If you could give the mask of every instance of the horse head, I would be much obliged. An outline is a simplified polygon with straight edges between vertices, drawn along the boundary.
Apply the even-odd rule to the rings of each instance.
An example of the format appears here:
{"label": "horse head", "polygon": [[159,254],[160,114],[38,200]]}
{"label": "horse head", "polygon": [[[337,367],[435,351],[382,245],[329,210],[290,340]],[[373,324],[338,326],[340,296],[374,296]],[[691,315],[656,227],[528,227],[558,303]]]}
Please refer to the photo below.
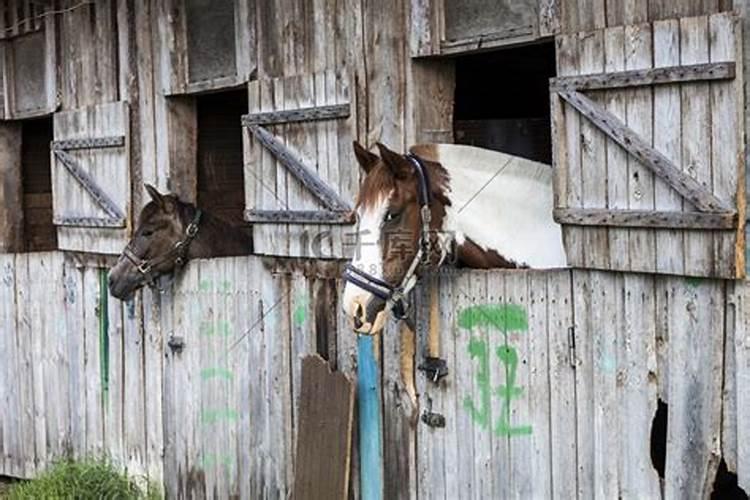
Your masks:
{"label": "horse head", "polygon": [[355,331],[374,334],[382,329],[387,309],[392,307],[398,316],[405,314],[405,297],[427,264],[436,264],[446,256],[446,249],[441,240],[439,230],[442,226],[450,200],[445,196],[449,177],[439,164],[427,161],[416,156],[398,154],[378,142],[380,157],[354,142],[355,157],[366,174],[360,188],[356,206],[358,224],[355,256],[345,275],[346,283],[342,304],[347,315],[351,316]]}
{"label": "horse head", "polygon": [[202,212],[192,205],[181,201],[174,195],[163,194],[147,183],[146,188],[151,200],[142,210],[133,236],[120,256],[117,263],[110,271],[109,284],[110,293],[115,297],[125,300],[145,285],[153,284],[160,276],[172,274],[191,257],[190,247],[199,230]]}

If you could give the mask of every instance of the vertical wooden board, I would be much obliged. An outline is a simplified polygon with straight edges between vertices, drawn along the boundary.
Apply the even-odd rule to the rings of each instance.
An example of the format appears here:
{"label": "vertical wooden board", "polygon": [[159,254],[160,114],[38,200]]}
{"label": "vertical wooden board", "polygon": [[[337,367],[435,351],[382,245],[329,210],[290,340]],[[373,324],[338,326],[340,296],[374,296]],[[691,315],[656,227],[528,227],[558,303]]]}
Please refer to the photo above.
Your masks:
{"label": "vertical wooden board", "polygon": [[[261,161],[262,146],[255,140],[249,128],[242,126],[243,146],[243,169],[245,204],[245,210],[260,208],[262,199],[262,186],[261,182],[262,178]],[[248,83],[248,113],[258,112],[260,108],[260,81],[254,80]]]}
{"label": "vertical wooden board", "polygon": [[[607,189],[606,138],[603,132],[586,119],[580,119],[580,165],[582,206],[586,208],[606,208]],[[608,228],[604,227],[583,227],[582,231],[583,245],[583,263],[586,268],[609,268]],[[604,30],[596,30],[579,40],[579,74],[603,73],[605,68],[604,47]],[[590,5],[586,10],[604,12],[603,5]],[[598,103],[603,103],[606,97],[594,93],[591,98]]]}
{"label": "vertical wooden board", "polygon": [[[220,333],[221,309],[218,299],[219,259],[199,260],[190,276],[191,280],[183,283],[184,289],[190,294],[191,310],[197,307],[198,315],[195,319],[199,327],[198,331],[192,328],[191,343],[194,347],[189,368],[190,386],[197,396],[198,402],[196,409],[195,437],[193,452],[188,455],[192,461],[191,468],[202,471],[204,480],[202,487],[198,487],[194,494],[201,496],[207,496],[214,492],[219,492],[219,480],[221,466],[220,449],[223,453],[221,438],[226,408],[220,405],[219,384],[214,381],[203,383],[200,375],[203,369],[215,368],[216,338]],[[192,297],[198,297],[198,304]]]}
{"label": "vertical wooden board", "polygon": [[[711,166],[710,93],[709,84],[700,82],[681,85],[682,170],[706,187],[712,190]],[[680,19],[680,61],[681,65],[705,63],[709,61],[708,19],[703,17]],[[707,276],[715,272],[712,235],[699,231],[685,231],[685,273],[689,275]]]}
{"label": "vertical wooden board", "polygon": [[493,440],[507,435],[510,462],[509,491],[515,496],[522,498],[538,497],[537,486],[545,483],[544,478],[538,481],[534,468],[534,432],[540,432],[535,426],[535,417],[537,410],[532,405],[533,392],[538,388],[532,386],[531,345],[531,336],[535,334],[530,327],[530,279],[531,271],[505,271],[504,275],[505,285],[505,295],[500,311],[505,324],[502,325],[503,333],[497,331],[491,344],[492,362],[503,368],[505,373],[501,384],[497,386],[501,406],[499,413],[493,413]]}
{"label": "vertical wooden board", "polygon": [[84,357],[85,415],[85,453],[99,455],[104,451],[101,379],[101,360],[99,320],[98,310],[101,302],[97,268],[85,268],[83,272],[84,309],[83,334]]}
{"label": "vertical wooden board", "polygon": [[[20,353],[17,348],[16,337],[16,319],[17,315],[15,298],[16,290],[15,254],[0,254],[0,350],[3,354],[4,360],[0,369],[4,381],[10,381],[12,377],[17,377],[22,373],[20,367]],[[3,474],[19,477],[21,473],[21,424],[22,410],[19,399],[19,384],[12,384],[4,382],[0,391],[0,400],[2,404],[0,411],[0,430],[2,434],[0,446],[0,457]]]}
{"label": "vertical wooden board", "polygon": [[575,383],[574,369],[571,365],[570,352],[568,341],[569,330],[574,324],[571,271],[566,271],[548,276],[547,285],[549,328],[548,338],[550,395],[550,442],[552,477],[552,495],[556,498],[574,498],[577,494],[577,481]]}
{"label": "vertical wooden board", "polygon": [[[409,326],[399,321],[389,321],[380,337],[382,342],[381,380],[383,412],[383,464],[384,498],[405,499],[415,499],[417,494],[418,480],[416,464],[418,459],[416,454],[417,430],[414,425],[419,425],[417,404],[410,394],[414,394],[414,380],[415,374],[413,370],[403,371],[403,356],[410,357],[414,368],[414,354],[415,332],[403,333]],[[436,444],[422,443],[427,447],[431,447],[433,452],[440,452],[442,448]],[[408,346],[401,341],[406,334]]]}
{"label": "vertical wooden board", "polygon": [[290,326],[291,350],[290,354],[291,366],[291,383],[293,391],[291,399],[293,406],[292,410],[293,418],[292,448],[297,451],[297,443],[299,424],[299,403],[301,396],[302,381],[301,377],[303,361],[309,355],[316,353],[316,342],[314,324],[314,317],[312,308],[313,292],[315,285],[313,280],[308,281],[305,276],[300,273],[293,273],[289,277],[291,283],[290,288],[290,305],[289,312],[291,316],[289,322]]}
{"label": "vertical wooden board", "polygon": [[[486,322],[472,329],[467,354],[467,361],[471,362],[472,370],[471,399],[474,403],[474,408],[479,410],[479,414],[472,412],[474,423],[472,430],[474,443],[473,483],[473,495],[476,500],[492,497],[493,491],[493,484],[498,477],[505,481],[510,476],[509,463],[504,468],[505,474],[498,476],[493,472],[494,438],[492,433],[494,420],[498,415],[493,412],[494,406],[491,394],[493,383],[498,380],[495,363],[493,363],[491,335],[495,333]],[[470,272],[468,287],[469,287],[472,306],[485,306],[492,302],[491,296],[487,288],[488,273],[484,271]],[[484,344],[478,349],[485,349],[486,358],[481,353],[479,357],[471,357],[471,352],[477,352],[476,348],[472,349],[472,342],[476,345]],[[497,296],[499,301],[504,298],[504,286]],[[509,452],[503,457],[498,457],[501,461],[508,460],[510,456]],[[487,391],[490,395],[490,401],[486,401]],[[486,361],[488,365],[486,371],[483,365]],[[501,449],[508,449],[506,444]]]}
{"label": "vertical wooden board", "polygon": [[28,328],[29,342],[27,346],[28,351],[24,354],[29,355],[32,386],[30,388],[33,419],[30,423],[33,427],[34,443],[34,452],[33,456],[36,469],[41,471],[46,464],[48,445],[48,439],[46,422],[47,418],[47,402],[45,396],[45,369],[48,365],[48,352],[46,348],[48,333],[45,309],[47,305],[40,284],[41,279],[47,271],[48,262],[47,258],[49,254],[27,254],[26,263],[28,271],[28,280],[26,284],[23,309],[24,315],[21,320],[25,323]]}
{"label": "vertical wooden board", "polygon": [[572,305],[575,315],[575,324],[572,332],[575,349],[571,354],[575,356],[575,399],[576,417],[575,421],[577,450],[577,494],[579,498],[590,498],[594,497],[596,455],[595,442],[596,436],[592,431],[594,423],[594,393],[595,387],[593,379],[593,332],[596,327],[594,313],[596,295],[592,288],[600,285],[594,278],[601,275],[593,271],[572,271],[572,291],[573,301]]}
{"label": "vertical wooden board", "polygon": [[744,151],[742,130],[743,116],[740,111],[743,107],[743,79],[741,49],[741,32],[738,28],[738,21],[732,13],[712,15],[709,19],[710,62],[736,61],[740,64],[734,80],[722,82],[714,82],[710,84],[711,130],[711,168],[714,194],[729,204],[737,206],[740,224],[736,232],[715,232],[714,237],[714,252],[715,272],[720,276],[744,275],[744,253],[743,248],[745,212],[744,207]]}
{"label": "vertical wooden board", "polygon": [[[350,377],[357,375],[357,339],[352,326],[350,317],[344,312],[342,307],[338,306],[336,311],[338,315],[337,322],[338,328],[336,334],[336,361],[337,369]],[[360,498],[359,451],[358,446],[359,440],[357,424],[353,427],[352,442],[352,450],[350,472],[350,479],[349,498],[355,500]],[[340,297],[343,293],[344,281],[338,280],[336,296]],[[355,404],[355,422],[357,419],[357,408]]]}
{"label": "vertical wooden board", "polygon": [[[476,402],[478,410],[483,410],[478,405],[482,402],[474,398],[475,375],[475,363],[479,362],[470,356],[469,347],[474,334],[469,330],[462,328],[460,319],[465,309],[474,305],[473,294],[471,283],[471,271],[458,275],[453,286],[453,296],[455,312],[455,323],[454,327],[456,338],[455,352],[454,377],[455,384],[454,395],[457,440],[455,477],[458,483],[459,499],[471,499],[476,497],[477,485],[474,478],[474,428],[479,426],[479,431],[484,431],[481,425],[475,423],[471,408],[467,406],[469,401]],[[486,416],[486,427],[489,428],[489,417]],[[481,343],[481,335],[478,339]]]}
{"label": "vertical wooden board", "polygon": [[[31,477],[35,472],[35,464],[36,450],[34,425],[36,413],[34,394],[33,366],[34,362],[32,323],[32,318],[30,288],[32,279],[29,268],[28,254],[21,254],[16,257],[16,296],[15,300],[17,308],[16,326],[15,330],[17,351],[19,355],[19,372],[17,378],[19,385],[19,407],[22,413],[20,429],[21,433],[21,477]],[[84,384],[85,379],[81,379]]]}
{"label": "vertical wooden board", "polygon": [[[607,207],[611,209],[628,209],[628,172],[627,168],[628,156],[624,149],[610,139],[607,139],[606,149],[607,193]],[[625,70],[625,27],[615,27],[604,30],[605,72],[616,72]],[[629,248],[629,230],[612,227],[608,230],[609,261],[612,268],[617,269],[628,269],[630,265]],[[624,122],[626,121],[627,101],[625,93],[620,90],[613,90],[605,93],[605,109]]]}
{"label": "vertical wooden board", "polygon": [[[296,157],[302,160],[305,164],[310,165],[310,157],[314,158],[315,154],[310,155],[309,148],[309,140],[314,131],[315,123],[290,123],[276,126],[282,129],[279,137]],[[313,85],[308,75],[296,75],[277,80],[277,88],[283,89],[281,109],[294,109],[299,107],[301,102],[305,102],[308,106],[312,104]],[[284,179],[284,186],[287,206],[294,209],[298,207],[307,209],[312,203],[310,195],[304,192],[300,183],[280,162],[276,162],[279,173]],[[298,224],[288,224],[286,228],[288,241],[288,255],[297,256],[305,256],[309,245],[304,245],[303,241],[307,226]]]}
{"label": "vertical wooden board", "polygon": [[[680,87],[676,84],[655,86],[653,100],[653,147],[664,155],[676,165],[680,165],[682,148],[680,122],[681,110]],[[680,32],[678,20],[657,21],[653,25],[653,52],[655,68],[677,66],[680,62]],[[683,246],[684,240],[682,231],[672,230],[656,230],[656,269],[660,272],[676,274],[682,273],[684,266]],[[681,211],[683,204],[681,196],[673,189],[660,179],[655,179],[655,190],[654,205],[657,210],[674,211]]]}
{"label": "vertical wooden board", "polygon": [[[591,273],[592,295],[590,330],[586,338],[576,337],[583,343],[591,343],[590,358],[593,389],[591,393],[593,401],[594,493],[595,498],[610,498],[619,496],[620,479],[618,465],[621,459],[614,450],[620,449],[623,430],[618,394],[618,375],[625,367],[619,363],[619,349],[622,336],[623,314],[622,275],[609,273]],[[579,353],[579,342],[576,346]]]}
{"label": "vertical wooden board", "polygon": [[[418,418],[428,412],[439,414],[445,418],[445,428],[431,427],[419,419],[416,424],[417,460],[417,472],[418,490],[420,498],[459,498],[456,475],[446,473],[447,470],[455,470],[458,445],[456,430],[456,407],[453,400],[455,396],[455,372],[456,366],[454,350],[455,329],[452,293],[454,277],[446,274],[442,276],[430,276],[429,285],[437,287],[438,324],[433,325],[429,311],[432,306],[430,302],[433,291],[422,289],[417,317],[425,319],[417,322],[417,348],[412,357],[413,367],[417,367],[426,361],[427,356],[438,356],[446,361],[449,372],[447,376],[436,383],[422,370],[416,371],[414,376],[420,405]],[[439,352],[429,352],[430,332],[434,327],[439,337]],[[429,317],[429,325],[425,320]]]}
{"label": "vertical wooden board", "polygon": [[298,499],[345,499],[347,494],[347,481],[349,461],[351,433],[353,421],[354,389],[352,382],[340,372],[331,372],[328,364],[318,355],[304,357],[302,372],[303,389],[300,404],[300,415],[299,442],[296,454],[297,465],[293,496]]}
{"label": "vertical wooden board", "polygon": [[[163,447],[165,426],[163,420],[172,417],[163,411],[164,397],[164,363],[166,346],[169,336],[173,333],[171,304],[172,296],[171,292],[156,295],[149,290],[143,292],[145,296],[152,295],[148,300],[144,300],[144,304],[151,304],[151,307],[144,307],[144,320],[145,326],[142,339],[143,347],[143,364],[145,400],[144,420],[145,424],[145,454],[147,475],[151,480],[161,483],[162,479],[167,479],[164,473]],[[154,300],[154,295],[159,298]]]}
{"label": "vertical wooden board", "polygon": [[21,124],[16,122],[4,122],[0,126],[0,252],[22,251],[24,243],[23,238],[23,210],[17,209],[23,205],[23,191],[21,157]]}
{"label": "vertical wooden board", "polygon": [[[560,170],[557,174],[563,176],[560,182],[565,182],[564,192],[566,196],[559,200],[563,207],[570,208],[581,208],[583,201],[582,193],[581,156],[581,144],[580,140],[581,120],[580,114],[569,105],[565,104],[563,110],[562,134],[558,135],[558,141],[564,144],[565,157],[559,158],[558,167],[564,162],[564,170]],[[558,37],[557,68],[557,75],[562,76],[579,75],[579,59],[580,53],[579,36],[565,34]],[[570,266],[584,266],[583,251],[583,232],[581,227],[563,227],[563,234],[568,262]]]}
{"label": "vertical wooden board", "polygon": [[[339,179],[340,193],[353,207],[359,186],[361,172],[354,157],[352,143],[357,133],[358,108],[354,98],[356,94],[355,80],[350,69],[345,68],[336,74],[336,103],[350,103],[350,115],[347,119],[338,121],[338,130],[335,134],[338,148],[338,158],[334,165],[338,172],[336,177]],[[353,258],[353,246],[349,244],[351,233],[355,231],[355,226],[350,225],[339,228],[332,228],[332,251],[345,258]]]}
{"label": "vertical wooden board", "polygon": [[[125,465],[129,472],[139,475],[146,475],[145,387],[144,356],[144,344],[145,330],[148,326],[145,321],[143,310],[144,306],[143,293],[137,293],[134,298],[127,302],[121,303],[123,319],[123,389],[122,397],[128,410],[126,414],[132,412],[133,418],[123,416],[123,450]],[[167,377],[169,372],[165,371],[163,375]]]}
{"label": "vertical wooden board", "polygon": [[527,304],[528,318],[528,366],[529,373],[527,389],[528,397],[529,424],[532,428],[529,445],[530,451],[529,474],[532,478],[530,496],[541,498],[550,498],[552,494],[550,399],[552,389],[549,377],[549,363],[548,338],[551,332],[549,321],[548,306],[550,299],[547,292],[547,283],[548,275],[554,279],[568,271],[552,272],[539,271],[528,273],[528,300]]}
{"label": "vertical wooden board", "polygon": [[[626,90],[627,103],[626,114],[626,125],[649,144],[653,144],[653,90],[648,87]],[[652,44],[652,33],[650,23],[625,27],[625,70],[651,69],[653,63]],[[628,155],[628,208],[633,209],[654,210],[654,174],[633,157]],[[655,233],[651,229],[630,229],[629,236],[630,269],[642,271],[654,271],[656,262]]]}
{"label": "vertical wooden board", "polygon": [[107,370],[106,376],[107,384],[107,394],[104,400],[104,410],[105,420],[104,427],[106,448],[120,467],[126,466],[127,462],[124,453],[124,441],[123,416],[125,412],[124,399],[124,339],[123,308],[120,301],[110,295],[107,289],[107,269],[100,269],[100,286],[103,294],[107,295],[107,309],[105,318],[107,319],[106,330],[101,326],[108,340],[102,348],[102,352],[107,354],[107,362],[103,364]]}
{"label": "vertical wooden board", "polygon": [[750,490],[750,426],[745,424],[750,417],[750,296],[747,281],[735,284],[736,316],[736,324],[735,333],[730,355],[734,358],[736,396],[736,470],[738,478],[738,485],[746,491]]}
{"label": "vertical wooden board", "polygon": [[721,455],[725,462],[728,470],[737,472],[738,429],[737,396],[739,391],[737,385],[737,374],[738,370],[736,362],[735,349],[737,334],[742,335],[743,330],[739,324],[741,320],[742,303],[741,290],[743,286],[743,282],[727,283],[725,299],[724,340],[722,375],[723,379],[721,417]]}
{"label": "vertical wooden board", "polygon": [[[68,342],[68,332],[63,321],[64,313],[63,267],[64,255],[60,252],[53,252],[48,254],[40,254],[36,256],[47,255],[47,266],[42,275],[46,277],[42,289],[38,291],[40,297],[45,297],[44,291],[47,290],[47,297],[43,299],[45,304],[44,313],[46,317],[48,362],[44,369],[44,387],[47,412],[46,431],[48,437],[47,464],[68,451],[70,435],[69,430],[70,426],[69,413],[67,404],[70,387],[66,366],[67,360],[65,353]],[[53,296],[49,298],[50,288]]]}
{"label": "vertical wooden board", "polygon": [[84,304],[83,272],[73,264],[71,260],[65,259],[63,266],[63,287],[64,299],[63,314],[68,341],[64,355],[67,363],[69,386],[67,411],[70,424],[70,448],[74,457],[80,457],[85,456],[85,348]]}
{"label": "vertical wooden board", "polygon": [[669,498],[704,497],[710,494],[718,465],[720,448],[723,338],[724,294],[725,284],[719,281],[672,278],[670,282],[670,299],[669,366],[680,373],[669,377],[669,406],[665,483],[664,495]]}
{"label": "vertical wooden board", "polygon": [[[618,355],[618,364],[624,368],[619,397],[624,436],[650,436],[651,429],[657,406],[657,391],[656,366],[654,282],[652,276],[645,275],[625,274],[622,288],[624,294],[623,329],[622,343]],[[620,495],[624,498],[654,498],[660,495],[660,485],[658,476],[652,465],[650,450],[650,439],[625,439],[621,442],[620,481]]]}

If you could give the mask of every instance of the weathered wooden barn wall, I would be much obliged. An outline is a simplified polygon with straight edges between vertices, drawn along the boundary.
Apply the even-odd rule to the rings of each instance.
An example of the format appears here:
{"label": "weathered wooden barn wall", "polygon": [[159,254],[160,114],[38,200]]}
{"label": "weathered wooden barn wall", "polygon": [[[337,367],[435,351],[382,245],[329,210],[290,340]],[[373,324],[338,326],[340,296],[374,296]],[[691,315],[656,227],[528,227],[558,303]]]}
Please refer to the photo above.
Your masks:
{"label": "weathered wooden barn wall", "polygon": [[[450,373],[438,386],[414,368],[430,350],[428,290],[419,294],[416,351],[408,357],[409,334],[390,324],[382,339],[386,488],[389,498],[620,497],[703,497],[710,494],[720,457],[738,474],[741,486],[750,487],[747,382],[750,372],[748,287],[743,283],[563,269],[555,272],[505,271],[447,273],[439,277],[439,339],[436,353],[448,362]],[[148,292],[125,304],[103,293],[107,270],[81,267],[60,252],[1,256],[0,346],[3,354],[0,400],[0,474],[28,477],[58,456],[106,453],[133,473],[163,480],[169,496],[285,498],[293,484],[301,358],[316,351],[350,376],[356,372],[356,340],[338,311],[339,265],[317,266],[299,261],[278,262],[255,256],[193,261],[169,291],[155,296]],[[668,404],[666,436],[666,466],[661,483],[652,461],[651,434],[658,400]],[[445,428],[430,427],[420,419],[426,410],[445,417]],[[355,463],[352,490],[357,497]]]}

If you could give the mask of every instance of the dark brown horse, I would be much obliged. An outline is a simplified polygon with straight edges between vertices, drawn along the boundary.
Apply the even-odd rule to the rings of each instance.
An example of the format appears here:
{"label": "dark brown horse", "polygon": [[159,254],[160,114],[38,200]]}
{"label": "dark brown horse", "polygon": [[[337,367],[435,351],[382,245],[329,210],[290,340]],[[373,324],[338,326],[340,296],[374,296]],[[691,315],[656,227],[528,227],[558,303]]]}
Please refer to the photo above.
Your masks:
{"label": "dark brown horse", "polygon": [[192,204],[181,201],[174,195],[161,193],[153,186],[145,185],[151,201],[142,209],[134,235],[110,272],[109,289],[113,296],[125,300],[144,285],[154,284],[161,276],[172,275],[191,259],[226,256],[245,255],[252,252],[252,239],[246,228],[235,227],[205,211],[200,210]]}

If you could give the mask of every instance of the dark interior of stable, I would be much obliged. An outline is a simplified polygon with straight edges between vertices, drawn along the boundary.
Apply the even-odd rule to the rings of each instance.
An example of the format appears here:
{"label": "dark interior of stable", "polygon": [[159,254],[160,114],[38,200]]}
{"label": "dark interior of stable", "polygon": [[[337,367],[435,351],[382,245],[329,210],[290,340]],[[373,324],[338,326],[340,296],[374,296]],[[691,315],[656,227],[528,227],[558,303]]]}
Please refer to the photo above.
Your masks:
{"label": "dark interior of stable", "polygon": [[198,131],[197,136],[197,205],[234,225],[244,225],[243,219],[244,203],[243,156],[241,117],[247,110],[247,93],[244,89],[203,95],[196,97]]}
{"label": "dark interior of stable", "polygon": [[455,143],[473,145],[499,151],[550,164],[552,159],[549,92],[548,79],[555,76],[555,52],[553,42],[490,51],[456,58],[456,76],[454,122]]}
{"label": "dark interior of stable", "polygon": [[32,252],[53,250],[57,248],[57,236],[55,227],[53,223],[52,200],[50,143],[53,139],[53,124],[51,116],[45,118],[23,121],[21,125],[21,163],[23,198],[23,251]]}

